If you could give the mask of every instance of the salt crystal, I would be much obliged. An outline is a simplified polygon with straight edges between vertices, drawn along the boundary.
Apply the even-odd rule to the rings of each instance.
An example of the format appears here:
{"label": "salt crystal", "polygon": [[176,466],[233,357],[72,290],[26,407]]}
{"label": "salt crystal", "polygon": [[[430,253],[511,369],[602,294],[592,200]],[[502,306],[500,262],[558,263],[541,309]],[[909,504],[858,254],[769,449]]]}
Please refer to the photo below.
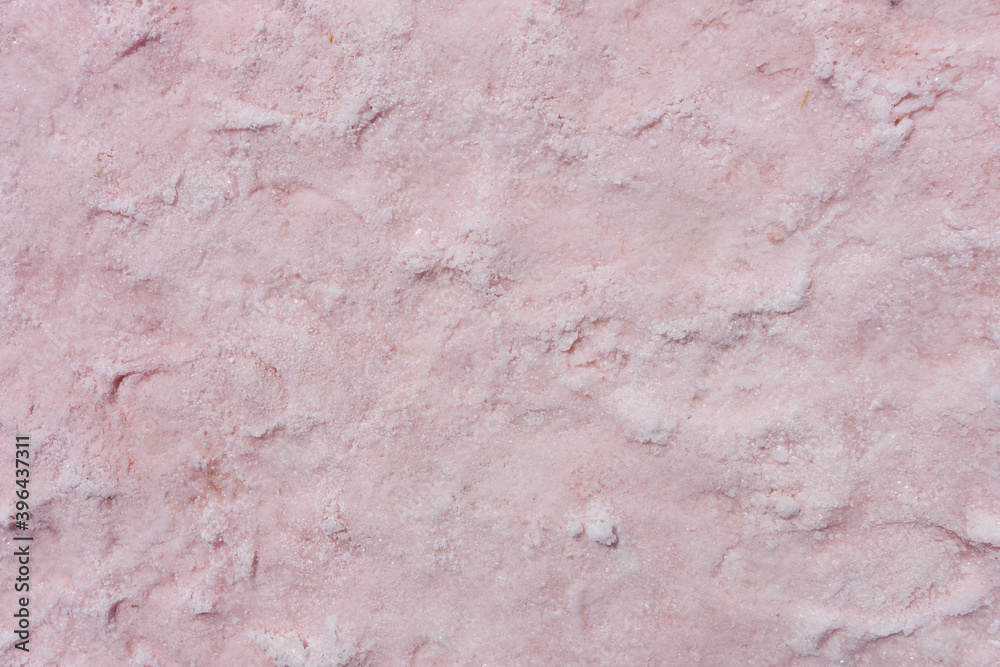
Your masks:
{"label": "salt crystal", "polygon": [[615,533],[613,524],[608,521],[600,521],[593,523],[588,523],[586,527],[586,533],[588,538],[593,541],[608,546],[614,545],[617,541],[617,537]]}
{"label": "salt crystal", "polygon": [[799,513],[800,507],[798,503],[792,497],[782,495],[775,498],[775,513],[780,517],[784,519],[791,519]]}

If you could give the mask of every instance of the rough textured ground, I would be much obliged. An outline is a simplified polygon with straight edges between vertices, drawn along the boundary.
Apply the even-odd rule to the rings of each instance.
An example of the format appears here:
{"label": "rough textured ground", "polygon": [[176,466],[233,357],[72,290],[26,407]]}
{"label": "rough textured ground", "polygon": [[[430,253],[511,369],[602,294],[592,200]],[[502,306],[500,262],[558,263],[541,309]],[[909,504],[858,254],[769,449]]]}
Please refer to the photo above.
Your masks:
{"label": "rough textured ground", "polygon": [[[994,0],[414,1],[8,1],[0,2],[0,426],[5,442],[27,432],[33,437],[33,665],[719,665],[997,665],[1000,654],[1000,7]],[[25,665],[5,610],[0,661]],[[3,579],[13,578],[13,521],[4,525]],[[14,512],[13,472],[0,476],[5,516]],[[3,583],[2,609],[13,610],[13,592]]]}

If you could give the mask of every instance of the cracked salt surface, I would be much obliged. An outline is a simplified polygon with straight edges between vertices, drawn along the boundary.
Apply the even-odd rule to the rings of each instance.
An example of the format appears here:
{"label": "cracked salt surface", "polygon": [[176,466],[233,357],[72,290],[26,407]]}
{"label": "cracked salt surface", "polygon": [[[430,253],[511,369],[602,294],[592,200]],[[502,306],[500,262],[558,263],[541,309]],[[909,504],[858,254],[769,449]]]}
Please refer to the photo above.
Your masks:
{"label": "cracked salt surface", "polygon": [[[38,589],[33,598],[32,660],[40,664],[436,665],[441,664],[996,665],[1000,574],[1000,319],[1000,204],[995,191],[1000,162],[1000,14],[988,0],[833,3],[823,0],[657,3],[505,0],[474,5],[408,2],[164,3],[4,3],[0,32],[0,243],[2,432],[32,435]],[[0,648],[3,664],[26,664],[9,639]],[[11,485],[0,485],[8,515],[16,502]]]}

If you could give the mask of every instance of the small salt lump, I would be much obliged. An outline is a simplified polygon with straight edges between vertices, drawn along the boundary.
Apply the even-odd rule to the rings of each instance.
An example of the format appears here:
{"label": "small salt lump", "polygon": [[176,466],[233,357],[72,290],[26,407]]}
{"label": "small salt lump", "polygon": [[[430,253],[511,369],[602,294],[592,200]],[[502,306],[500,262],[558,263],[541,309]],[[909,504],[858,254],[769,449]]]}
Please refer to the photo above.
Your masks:
{"label": "small salt lump", "polygon": [[614,545],[617,541],[617,537],[615,533],[613,524],[609,521],[600,521],[591,523],[586,526],[586,531],[587,537],[595,542],[608,546]]}
{"label": "small salt lump", "polygon": [[980,509],[971,509],[966,512],[966,529],[968,536],[972,541],[984,544],[988,544],[995,547],[1000,546],[1000,517]]}
{"label": "small salt lump", "polygon": [[573,538],[579,537],[584,532],[584,528],[582,522],[578,521],[572,521],[566,526],[566,531],[569,536]]}
{"label": "small salt lump", "polygon": [[777,515],[783,519],[791,519],[799,513],[800,507],[798,503],[792,497],[781,495],[776,497],[774,510]]}
{"label": "small salt lump", "polygon": [[611,546],[617,543],[618,538],[615,532],[615,525],[611,508],[602,502],[598,501],[589,504],[587,513],[585,529],[587,538],[599,544]]}

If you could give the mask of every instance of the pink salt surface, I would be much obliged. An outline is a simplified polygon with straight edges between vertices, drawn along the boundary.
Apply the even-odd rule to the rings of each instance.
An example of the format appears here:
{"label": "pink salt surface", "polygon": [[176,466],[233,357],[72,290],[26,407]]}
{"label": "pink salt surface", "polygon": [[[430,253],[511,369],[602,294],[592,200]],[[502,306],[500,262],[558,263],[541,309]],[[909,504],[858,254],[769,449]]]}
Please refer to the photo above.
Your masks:
{"label": "pink salt surface", "polygon": [[9,450],[0,488],[4,517],[14,512],[13,436],[32,435],[31,655],[13,648],[13,521],[3,524],[0,662],[13,665],[279,665],[982,665],[1000,664],[1000,114],[1000,4],[992,0],[417,1],[7,1],[0,3],[0,287],[2,291],[0,433]]}

